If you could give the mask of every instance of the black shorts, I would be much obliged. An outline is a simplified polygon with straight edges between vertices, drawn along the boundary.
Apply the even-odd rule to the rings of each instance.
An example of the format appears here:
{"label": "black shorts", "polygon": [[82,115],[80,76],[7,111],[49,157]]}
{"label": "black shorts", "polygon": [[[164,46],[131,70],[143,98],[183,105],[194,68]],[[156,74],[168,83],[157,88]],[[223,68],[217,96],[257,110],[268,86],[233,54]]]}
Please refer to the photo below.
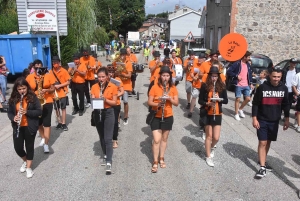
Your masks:
{"label": "black shorts", "polygon": [[150,126],[152,131],[157,130],[172,130],[172,127],[174,120],[173,116],[165,118],[164,117],[164,122],[161,122],[161,118],[159,118],[155,117],[152,122]]}
{"label": "black shorts", "polygon": [[295,108],[298,113],[300,110],[300,97],[297,97],[297,102]]}
{"label": "black shorts", "polygon": [[136,81],[137,75],[136,73],[132,73],[131,77],[131,81]]}
{"label": "black shorts", "polygon": [[268,141],[266,140],[272,141],[276,141],[277,139],[279,123],[279,121],[270,121],[258,120],[259,123],[261,128],[257,129],[257,136],[260,142],[261,141]]}
{"label": "black shorts", "polygon": [[56,110],[58,106],[58,109],[66,109],[66,106],[69,105],[69,101],[68,97],[64,97],[60,99],[53,103],[54,105],[54,109]]}
{"label": "black shorts", "polygon": [[222,115],[215,115],[215,117],[214,119],[214,115],[207,115],[207,118],[205,126],[206,125],[213,125],[211,126],[216,125],[221,125],[222,119]]}
{"label": "black shorts", "polygon": [[43,107],[42,112],[42,116],[43,117],[39,118],[39,125],[43,125],[45,127],[51,127],[51,118],[53,107],[53,103],[47,103],[42,106]]}

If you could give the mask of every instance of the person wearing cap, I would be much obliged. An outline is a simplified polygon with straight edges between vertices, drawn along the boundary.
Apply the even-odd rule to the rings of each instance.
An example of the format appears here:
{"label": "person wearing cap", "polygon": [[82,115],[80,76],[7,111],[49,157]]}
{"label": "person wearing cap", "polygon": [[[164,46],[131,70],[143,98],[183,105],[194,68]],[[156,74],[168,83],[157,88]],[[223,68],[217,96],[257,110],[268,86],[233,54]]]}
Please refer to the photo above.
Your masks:
{"label": "person wearing cap", "polygon": [[[204,74],[208,74],[209,71],[211,66],[212,66],[215,61],[218,61],[219,52],[217,51],[214,52],[209,55],[209,59],[205,59],[207,60],[202,64],[201,68],[202,68]],[[207,49],[207,53],[211,51],[210,50],[208,51]]]}
{"label": "person wearing cap", "polygon": [[198,57],[198,61],[194,68],[191,69],[190,75],[193,80],[192,83],[192,94],[191,106],[189,110],[188,117],[189,118],[191,118],[194,110],[194,108],[196,104],[196,100],[198,97],[200,92],[201,84],[202,79],[203,75],[201,67],[202,63],[204,62],[206,58],[204,53],[200,53],[200,54]]}
{"label": "person wearing cap", "polygon": [[[52,66],[53,66],[49,73],[53,75],[55,77],[56,81],[54,85],[55,89],[54,102],[54,108],[56,112],[56,116],[59,117],[58,120],[58,124],[55,129],[62,129],[67,132],[68,128],[66,124],[66,106],[69,105],[69,99],[67,95],[68,93],[68,87],[67,87],[70,83],[71,78],[67,70],[60,66],[60,58],[57,56],[53,56],[52,61]],[[61,112],[60,114],[60,110],[61,108]]]}
{"label": "person wearing cap", "polygon": [[90,94],[89,92],[91,87],[95,82],[95,78],[96,62],[94,57],[88,54],[90,53],[86,50],[83,50],[83,55],[80,59],[80,63],[86,65],[87,70],[85,78],[85,87],[84,92],[86,99],[87,102],[85,106],[86,108],[90,107],[91,104],[90,99]]}
{"label": "person wearing cap", "polygon": [[[128,45],[126,48],[127,55],[126,56],[126,60],[129,60],[133,66],[133,64],[136,64],[138,63],[138,60],[136,56],[136,55],[131,53],[131,49]],[[135,88],[135,84],[137,76],[137,74],[134,68],[133,67],[133,71],[131,76],[132,88],[132,94],[135,95],[136,95],[134,88]]]}
{"label": "person wearing cap", "polygon": [[177,56],[178,53],[176,49],[175,51],[174,48],[171,52],[171,60],[173,65],[180,64],[182,64],[182,60],[178,57]]}
{"label": "person wearing cap", "polygon": [[[132,84],[131,77],[133,70],[132,63],[126,57],[127,54],[126,49],[122,48],[121,50],[120,48],[120,56],[121,60],[124,64],[125,65],[124,70],[123,72],[119,72],[118,71],[117,76],[119,76],[123,83],[124,92],[123,97],[124,111],[124,115],[123,124],[126,125],[128,124],[129,112],[128,95],[131,94],[132,90]],[[116,65],[116,62],[113,64]]]}
{"label": "person wearing cap", "polygon": [[[219,140],[220,136],[221,125],[222,119],[222,104],[227,104],[228,102],[226,87],[225,83],[221,81],[219,69],[213,65],[210,69],[206,83],[202,83],[198,102],[201,106],[200,113],[205,109],[206,111],[206,118],[203,118],[203,123],[205,126],[205,132],[206,136],[205,140],[206,160],[207,165],[211,167],[215,167],[214,166],[213,158],[215,157],[215,146]],[[211,98],[221,98],[214,101],[211,100]]]}
{"label": "person wearing cap", "polygon": [[205,52],[206,61],[208,61],[212,58],[210,57],[211,55],[211,50],[209,49],[208,48]]}
{"label": "person wearing cap", "polygon": [[150,90],[148,100],[148,104],[152,109],[157,111],[156,115],[150,125],[152,131],[153,139],[152,147],[153,157],[153,162],[151,172],[156,173],[158,169],[158,163],[160,163],[160,168],[167,168],[164,159],[165,152],[167,145],[167,140],[174,121],[172,105],[178,106],[178,92],[175,86],[172,82],[172,72],[168,66],[163,66],[160,70],[160,76],[158,80],[158,83],[153,86]]}
{"label": "person wearing cap", "polygon": [[155,80],[155,75],[154,77],[155,70],[161,66],[162,66],[162,62],[160,60],[160,52],[158,51],[154,51],[153,55],[154,57],[154,58],[151,62],[150,60],[148,67],[149,65],[150,72],[151,74],[150,79],[150,83]]}
{"label": "person wearing cap", "polygon": [[147,64],[149,59],[150,54],[150,50],[148,46],[148,44],[144,50],[144,55],[146,62]]}
{"label": "person wearing cap", "polygon": [[118,88],[117,103],[114,107],[113,105],[114,111],[115,119],[113,135],[113,148],[118,148],[118,136],[119,132],[120,118],[121,105],[121,101],[120,99],[122,95],[123,97],[124,92],[123,83],[121,79],[117,76],[116,77],[115,71],[115,67],[114,69],[113,65],[107,65],[108,72],[109,76],[109,80],[115,79],[116,80],[120,83],[119,86],[116,85]]}
{"label": "person wearing cap", "polygon": [[185,87],[187,95],[187,104],[186,109],[190,109],[191,96],[192,88],[192,82],[193,80],[191,76],[190,75],[192,68],[197,65],[199,59],[195,58],[195,54],[193,50],[190,50],[189,53],[189,58],[187,58],[184,62],[184,63],[183,67],[186,74],[186,85]]}
{"label": "person wearing cap", "polygon": [[[74,74],[72,79],[71,80],[71,90],[72,94],[73,110],[72,115],[79,113],[79,117],[83,115],[84,107],[84,101],[85,83],[85,79],[87,71],[88,70],[85,63],[80,63],[80,56],[79,54],[75,54],[73,57],[74,65],[75,63],[75,67],[74,69],[70,68],[68,70],[69,74],[72,70],[74,70]],[[79,100],[79,104],[78,106],[77,96],[78,94]]]}
{"label": "person wearing cap", "polygon": [[[43,96],[44,105],[42,107],[42,115],[40,119],[39,117],[39,132],[42,139],[39,146],[43,146],[44,150],[44,153],[49,153],[49,142],[51,131],[51,118],[53,107],[53,94],[55,90],[55,89],[54,85],[56,81],[54,76],[48,72],[47,67],[43,67],[43,63],[39,60],[35,60],[34,63],[35,72],[27,76],[26,79],[30,87],[35,93],[38,97]],[[42,83],[42,89],[39,89],[39,83]]]}
{"label": "person wearing cap", "polygon": [[[241,60],[235,62],[231,65],[227,71],[228,76],[232,78],[232,82],[236,85],[235,90],[235,114],[234,118],[238,121],[240,121],[240,117],[244,118],[245,116],[243,109],[247,104],[250,100],[250,90],[254,88],[252,84],[252,71],[249,63],[247,62],[250,60],[251,52],[247,51]],[[242,95],[244,96],[244,100],[240,106],[240,99]]]}

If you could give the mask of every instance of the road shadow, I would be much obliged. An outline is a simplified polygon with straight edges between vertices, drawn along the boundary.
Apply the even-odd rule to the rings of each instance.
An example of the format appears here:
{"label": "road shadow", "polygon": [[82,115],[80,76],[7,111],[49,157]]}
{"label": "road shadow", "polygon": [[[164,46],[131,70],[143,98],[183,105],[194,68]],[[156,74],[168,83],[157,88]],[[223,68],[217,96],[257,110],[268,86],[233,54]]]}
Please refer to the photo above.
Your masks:
{"label": "road shadow", "polygon": [[[258,168],[258,164],[256,168],[255,166],[251,164],[253,163],[257,164],[258,159],[257,152],[250,148],[243,145],[230,142],[225,143],[227,144],[223,144],[223,147],[227,154],[234,158],[237,158],[251,169],[253,170],[253,174],[257,173]],[[300,178],[300,174],[298,174],[292,170],[284,166],[285,162],[275,157],[267,155],[267,159],[268,163],[272,166],[274,170],[273,171],[274,175],[285,182],[286,182],[286,180],[290,187],[297,191],[297,187],[285,176],[287,175],[294,178]]]}
{"label": "road shadow", "polygon": [[98,140],[94,142],[94,144],[93,148],[94,154],[95,156],[99,156],[100,160],[102,158],[103,160],[104,156],[101,146],[100,141],[101,140]]}
{"label": "road shadow", "polygon": [[[72,123],[72,121],[75,117],[75,114],[74,116],[69,114],[66,114],[66,124],[68,125]],[[54,112],[55,112],[55,111],[54,110]]]}
{"label": "road shadow", "polygon": [[[32,163],[32,169],[34,169],[38,167],[42,162],[48,159],[50,155],[51,155],[55,152],[52,146],[55,142],[60,136],[60,135],[63,131],[60,129],[58,130],[57,131],[53,125],[51,128],[51,133],[49,141],[49,153],[44,153],[44,149],[43,146],[39,146],[34,149],[34,159]],[[35,142],[37,139],[40,143],[41,138],[37,138],[36,136]],[[69,145],[71,145],[70,143]]]}
{"label": "road shadow", "polygon": [[143,154],[147,156],[150,163],[152,164],[153,160],[152,147],[152,132],[150,126],[146,126],[141,129],[142,132],[147,136],[145,140],[140,143],[141,151]]}
{"label": "road shadow", "polygon": [[192,124],[190,124],[184,127],[184,128],[189,131],[190,131],[190,134],[195,136],[196,137],[202,137],[202,136],[199,131],[199,126],[195,126]]}
{"label": "road shadow", "polygon": [[292,156],[292,160],[297,164],[300,166],[300,156],[298,155],[293,154]]}
{"label": "road shadow", "polygon": [[184,115],[188,110],[186,108],[187,104],[187,100],[185,99],[179,98],[179,107],[182,111],[183,109]]}
{"label": "road shadow", "polygon": [[148,88],[150,84],[143,84],[143,86]]}
{"label": "road shadow", "polygon": [[186,147],[188,152],[193,153],[194,153],[200,158],[204,160],[206,159],[205,155],[206,151],[205,150],[204,143],[203,143],[200,141],[187,136],[183,136],[185,137],[182,137],[181,142]]}

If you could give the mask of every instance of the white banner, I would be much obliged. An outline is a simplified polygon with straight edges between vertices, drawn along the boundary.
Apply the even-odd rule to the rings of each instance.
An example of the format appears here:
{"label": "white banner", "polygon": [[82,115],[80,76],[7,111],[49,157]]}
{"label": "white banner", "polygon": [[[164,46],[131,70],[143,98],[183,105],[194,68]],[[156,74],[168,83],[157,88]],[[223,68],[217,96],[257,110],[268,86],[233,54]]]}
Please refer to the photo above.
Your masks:
{"label": "white banner", "polygon": [[57,31],[57,14],[55,8],[54,10],[52,9],[27,9],[27,21],[28,31],[35,31],[52,32]]}

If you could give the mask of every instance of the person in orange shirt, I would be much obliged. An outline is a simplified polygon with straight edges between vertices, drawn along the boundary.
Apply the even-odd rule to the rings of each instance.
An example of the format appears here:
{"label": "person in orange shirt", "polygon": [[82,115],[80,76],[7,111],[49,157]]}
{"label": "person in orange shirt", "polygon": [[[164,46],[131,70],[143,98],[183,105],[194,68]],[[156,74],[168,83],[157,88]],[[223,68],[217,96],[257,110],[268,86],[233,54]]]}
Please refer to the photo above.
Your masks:
{"label": "person in orange shirt", "polygon": [[[213,65],[210,69],[206,83],[202,83],[198,102],[201,106],[200,111],[200,115],[203,114],[201,111],[205,111],[206,115],[202,116],[201,118],[205,127],[206,138],[205,140],[206,158],[206,162],[208,166],[213,167],[214,165],[213,159],[215,155],[215,146],[219,140],[221,127],[222,115],[222,104],[227,104],[228,102],[227,93],[225,84],[221,81],[219,69]],[[223,98],[219,99],[213,101],[211,98]]]}
{"label": "person in orange shirt", "polygon": [[210,57],[210,59],[205,61],[201,66],[201,70],[202,69],[204,74],[208,74],[209,71],[211,67],[215,61],[218,61],[219,52],[217,51],[215,52],[214,52],[209,55]]}
{"label": "person in orange shirt", "polygon": [[49,153],[49,144],[48,146],[51,130],[51,118],[53,107],[53,95],[55,88],[54,89],[55,80],[54,76],[48,72],[47,67],[42,67],[43,63],[39,60],[35,60],[34,63],[35,72],[27,76],[26,79],[30,87],[35,93],[42,103],[42,110],[43,110],[41,118],[39,120],[39,132],[41,136],[42,139],[39,146],[43,146],[44,150],[44,153]]}
{"label": "person in orange shirt", "polygon": [[107,67],[109,75],[110,80],[112,80],[112,78],[116,80],[120,83],[118,87],[117,104],[116,106],[113,106],[114,110],[115,118],[114,130],[113,135],[113,148],[117,148],[118,146],[118,134],[119,128],[120,122],[119,124],[119,119],[121,108],[121,103],[120,98],[124,93],[123,83],[122,82],[120,78],[115,76],[115,70],[113,66],[112,65],[108,65]]}
{"label": "person in orange shirt", "polygon": [[[23,174],[26,170],[27,178],[31,178],[34,174],[31,168],[32,162],[34,155],[34,144],[39,122],[39,117],[42,113],[41,105],[38,99],[35,94],[31,89],[27,81],[23,77],[19,77],[15,82],[12,91],[11,96],[9,100],[8,117],[10,119],[13,130],[13,138],[14,148],[19,157],[22,157],[23,163],[20,170]],[[24,149],[24,142],[25,144],[26,152]],[[22,106],[21,103],[21,97],[23,97],[22,100]],[[17,128],[19,123],[19,129]]]}
{"label": "person in orange shirt", "polygon": [[84,92],[87,102],[85,106],[86,108],[90,107],[90,95],[89,90],[91,87],[95,82],[95,78],[96,62],[94,57],[88,54],[90,53],[86,50],[83,50],[83,55],[80,59],[80,64],[82,64],[86,66],[87,70],[85,80],[85,87]]}
{"label": "person in orange shirt", "polygon": [[150,83],[155,79],[154,74],[155,70],[161,66],[162,66],[162,62],[160,60],[160,55],[159,51],[154,51],[153,56],[154,56],[154,60],[150,61],[148,66],[149,66],[150,71],[151,75],[150,79]]}
{"label": "person in orange shirt", "polygon": [[[138,60],[136,56],[136,55],[131,53],[131,49],[128,45],[128,47],[126,47],[127,54],[126,56],[126,60],[129,60],[132,64],[133,65],[135,64],[136,65],[138,64]],[[137,74],[135,70],[135,68],[133,68],[133,71],[131,76],[132,86],[132,94],[135,95],[136,95],[136,93],[134,89],[135,88],[135,84],[137,76]]]}
{"label": "person in orange shirt", "polygon": [[[182,61],[177,55],[177,51],[175,51],[174,48],[171,52],[171,58],[172,64],[173,66],[178,65],[182,65]],[[179,81],[176,81],[175,84],[176,87],[179,83]],[[183,74],[183,71],[182,72]],[[177,73],[176,74],[177,76]]]}
{"label": "person in orange shirt", "polygon": [[117,105],[117,100],[118,90],[117,86],[110,82],[109,81],[108,71],[106,67],[102,67],[97,71],[98,79],[98,83],[94,84],[91,89],[91,93],[92,99],[99,98],[103,99],[104,105],[104,109],[94,109],[94,117],[96,128],[100,138],[100,142],[102,150],[104,155],[104,159],[106,164],[106,173],[111,174],[113,150],[112,144],[115,120],[114,108],[112,107]]}
{"label": "person in orange shirt", "polygon": [[164,160],[164,156],[167,145],[167,141],[170,130],[172,130],[173,120],[174,122],[173,114],[172,105],[177,106],[179,101],[178,98],[178,92],[175,86],[172,82],[172,73],[169,67],[165,66],[160,68],[160,76],[158,80],[158,83],[153,86],[150,90],[148,100],[148,104],[152,109],[158,111],[150,124],[152,132],[153,138],[152,149],[154,161],[152,165],[151,173],[156,173],[158,169],[158,161],[161,168],[167,168]]}
{"label": "person in orange shirt", "polygon": [[[226,79],[226,77],[222,72],[222,65],[217,61],[213,61],[212,66],[214,66],[218,68],[220,73],[220,79],[223,80],[221,81],[225,83]],[[202,82],[206,82],[208,75],[209,74],[204,74],[202,78]]]}
{"label": "person in orange shirt", "polygon": [[[51,71],[50,69],[50,75],[51,73],[55,77],[56,81],[54,85],[55,89],[54,102],[54,108],[56,112],[56,116],[58,117],[58,124],[55,129],[62,129],[67,132],[68,128],[66,125],[66,106],[69,105],[69,99],[67,95],[68,91],[68,86],[70,82],[70,76],[67,70],[61,67],[60,64],[60,59],[57,55],[52,58],[52,65],[53,67]],[[60,108],[61,110],[61,116],[60,113]]]}
{"label": "person in orange shirt", "polygon": [[[118,68],[116,72],[116,76],[120,77],[121,81],[122,79],[124,90],[123,98],[124,108],[124,115],[123,124],[126,125],[128,124],[128,115],[129,111],[128,98],[128,94],[132,92],[132,86],[131,77],[133,70],[132,65],[130,61],[126,59],[126,55],[127,55],[126,49],[122,48],[121,50],[120,48],[120,56],[122,63],[123,61],[124,68],[123,72],[118,72]],[[115,64],[116,66],[116,63]]]}
{"label": "person in orange shirt", "polygon": [[[73,76],[71,80],[72,83],[71,88],[72,96],[72,100],[74,108],[72,115],[74,115],[78,113],[79,111],[79,116],[81,116],[83,115],[84,107],[84,99],[85,81],[85,77],[87,72],[87,68],[85,64],[81,64],[80,61],[80,56],[79,54],[75,54],[73,57],[73,60],[75,64],[75,68],[69,68],[68,71],[70,74],[73,70],[74,73]],[[79,97],[79,105],[78,107],[77,97],[77,93]]]}
{"label": "person in orange shirt", "polygon": [[191,118],[194,110],[194,108],[196,104],[196,99],[198,98],[201,86],[201,81],[203,74],[201,69],[201,65],[205,60],[206,58],[204,53],[200,53],[200,54],[198,57],[198,62],[191,70],[191,71],[190,75],[193,80],[192,83],[192,91],[191,96],[192,94],[191,106],[189,110],[188,117],[189,118]]}
{"label": "person in orange shirt", "polygon": [[93,53],[93,57],[95,58],[96,69],[94,71],[95,84],[97,81],[97,73],[98,69],[102,67],[102,64],[100,60],[98,60],[96,52],[94,55]]}
{"label": "person in orange shirt", "polygon": [[191,96],[192,88],[192,82],[193,80],[191,76],[190,77],[190,73],[192,69],[198,62],[197,58],[195,58],[195,54],[193,50],[190,50],[188,54],[189,54],[189,58],[187,58],[184,62],[183,68],[186,74],[186,85],[185,87],[187,95],[187,104],[186,109],[190,109]]}

